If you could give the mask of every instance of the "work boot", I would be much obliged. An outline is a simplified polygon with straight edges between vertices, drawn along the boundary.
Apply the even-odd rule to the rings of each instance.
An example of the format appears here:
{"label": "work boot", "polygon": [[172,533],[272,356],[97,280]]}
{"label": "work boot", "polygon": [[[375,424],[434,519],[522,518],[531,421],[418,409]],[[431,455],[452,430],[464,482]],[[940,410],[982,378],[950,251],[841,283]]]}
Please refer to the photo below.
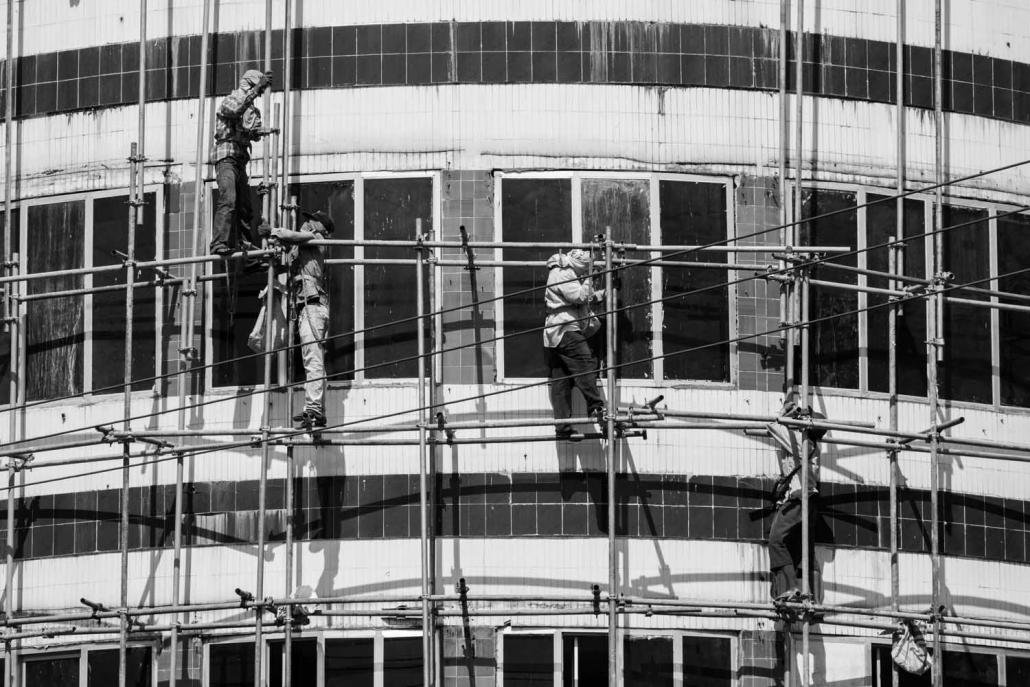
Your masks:
{"label": "work boot", "polygon": [[235,251],[227,245],[222,244],[211,248],[211,254],[215,255],[221,258],[226,259]]}
{"label": "work boot", "polygon": [[326,418],[323,413],[306,409],[301,413],[293,417],[294,422],[297,423],[297,428],[300,429],[304,428],[308,429],[321,427],[325,427],[327,423]]}
{"label": "work boot", "polygon": [[556,426],[555,430],[556,440],[564,440],[572,442],[579,442],[584,438],[583,434],[578,432],[570,425],[565,425],[563,426]]}

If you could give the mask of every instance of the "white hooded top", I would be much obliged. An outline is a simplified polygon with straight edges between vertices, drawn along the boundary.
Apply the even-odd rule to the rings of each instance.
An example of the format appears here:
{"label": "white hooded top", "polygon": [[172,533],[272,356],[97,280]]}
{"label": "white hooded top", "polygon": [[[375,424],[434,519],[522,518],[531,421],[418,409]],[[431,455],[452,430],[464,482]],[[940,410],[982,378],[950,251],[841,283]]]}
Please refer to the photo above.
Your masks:
{"label": "white hooded top", "polygon": [[595,292],[587,276],[590,264],[590,256],[584,251],[576,249],[567,254],[557,253],[548,258],[547,265],[549,270],[545,295],[546,315],[543,339],[545,348],[556,348],[567,331],[581,331],[585,337],[593,336],[600,323],[591,315],[590,302],[595,298]]}

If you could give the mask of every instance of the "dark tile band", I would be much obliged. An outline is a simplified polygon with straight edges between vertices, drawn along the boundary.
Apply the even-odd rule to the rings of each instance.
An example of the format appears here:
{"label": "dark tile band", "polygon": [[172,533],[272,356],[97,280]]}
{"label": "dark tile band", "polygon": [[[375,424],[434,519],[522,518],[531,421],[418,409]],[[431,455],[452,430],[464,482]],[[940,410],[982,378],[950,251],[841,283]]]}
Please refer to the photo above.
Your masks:
{"label": "dark tile band", "polygon": [[[519,473],[447,475],[437,476],[431,505],[434,531],[438,536],[487,537],[603,537],[608,532],[606,476],[602,473]],[[763,542],[773,515],[766,497],[773,485],[770,479],[696,475],[620,475],[617,484],[616,532],[623,537]],[[419,475],[369,475],[298,478],[294,481],[296,540],[414,538],[419,536]],[[20,499],[16,509],[16,558],[34,558],[113,551],[119,547],[120,490],[112,489]],[[1030,501],[945,492],[941,493],[942,551],[947,555],[1030,564]],[[184,541],[188,546],[257,542],[258,481],[187,483],[184,492]],[[890,540],[888,489],[884,487],[823,483],[815,536],[818,542],[834,546],[886,550]],[[129,545],[134,550],[171,547],[174,524],[174,485],[131,489]],[[930,548],[930,498],[925,490],[902,489],[899,496],[900,550],[925,554]],[[270,542],[285,540],[285,481],[268,481],[265,526]],[[6,506],[0,502],[0,520],[5,519]]]}
{"label": "dark tile band", "polygon": [[[779,34],[778,29],[712,25],[630,22],[463,22],[317,27],[293,30],[292,85],[299,90],[395,85],[543,83],[587,83],[706,87],[776,91],[779,84]],[[139,44],[125,43],[20,57],[17,61],[16,117],[22,118],[136,103],[138,91]],[[896,94],[895,45],[889,42],[807,33],[804,38],[803,87],[807,94],[884,103],[893,103]],[[960,52],[945,51],[943,63],[943,109],[1021,123],[1030,123],[1030,64]],[[200,36],[190,35],[147,41],[147,98],[150,102],[199,96]],[[210,96],[230,91],[242,70],[260,64],[261,32],[214,34],[210,43]],[[921,108],[933,108],[933,50],[917,46],[905,46],[905,104]],[[283,84],[282,30],[273,35],[273,68],[276,84]],[[792,36],[788,48],[787,88],[794,89],[794,49]]]}

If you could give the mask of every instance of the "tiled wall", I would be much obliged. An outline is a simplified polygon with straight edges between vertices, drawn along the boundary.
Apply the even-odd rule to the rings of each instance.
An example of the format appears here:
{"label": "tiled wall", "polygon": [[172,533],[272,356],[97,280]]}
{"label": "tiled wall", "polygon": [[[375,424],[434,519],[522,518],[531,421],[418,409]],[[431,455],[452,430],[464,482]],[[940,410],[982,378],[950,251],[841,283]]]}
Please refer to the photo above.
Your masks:
{"label": "tiled wall", "polygon": [[[499,22],[494,21],[318,27],[294,30],[293,87],[303,89],[454,83],[622,83],[776,90],[779,83],[779,34],[777,29],[713,25],[628,22]],[[122,43],[18,58],[16,116],[24,117],[133,103],[138,97],[138,44]],[[888,103],[895,97],[894,43],[816,34],[805,34],[803,88],[811,94]],[[944,52],[944,109],[1023,123],[1030,122],[1030,65],[963,52]],[[199,91],[200,36],[192,35],[152,40],[147,43],[147,100],[196,97]],[[211,37],[211,94],[228,92],[244,69],[261,66],[263,32],[222,33]],[[905,48],[906,104],[923,108],[933,107],[932,49],[909,45]],[[281,30],[273,34],[273,70],[278,88],[283,70]],[[788,88],[793,88],[794,68],[788,67]],[[788,51],[793,59],[793,38]]]}
{"label": "tiled wall", "polygon": [[[441,536],[484,537],[602,537],[608,532],[606,475],[597,472],[533,473],[438,474],[432,511],[434,532]],[[770,479],[726,476],[631,474],[618,477],[616,517],[617,535],[629,537],[764,542],[772,516],[766,496],[773,486]],[[296,479],[295,536],[300,540],[412,538],[419,535],[418,475],[361,475]],[[26,498],[18,503],[16,514],[17,557],[34,558],[118,550],[120,490],[109,489]],[[1030,501],[944,492],[942,496],[942,551],[948,555],[1030,564]],[[248,480],[186,484],[184,541],[188,545],[252,543],[257,540],[258,481]],[[817,541],[834,547],[889,548],[889,505],[887,488],[825,482],[821,485],[820,520],[814,531]],[[175,489],[173,485],[131,488],[129,545],[133,550],[171,546]],[[929,496],[926,490],[902,489],[899,496],[900,550],[924,553],[929,551]],[[285,540],[285,482],[273,479],[268,484],[265,526],[270,542]]]}

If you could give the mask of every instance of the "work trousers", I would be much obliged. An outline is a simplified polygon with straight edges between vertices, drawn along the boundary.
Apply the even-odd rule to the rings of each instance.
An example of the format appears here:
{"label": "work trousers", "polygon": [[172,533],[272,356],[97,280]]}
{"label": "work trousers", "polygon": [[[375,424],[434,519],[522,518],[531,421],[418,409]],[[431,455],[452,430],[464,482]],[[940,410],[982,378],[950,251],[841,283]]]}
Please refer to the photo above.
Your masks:
{"label": "work trousers", "polygon": [[325,355],[325,344],[323,340],[326,335],[329,315],[327,306],[319,303],[298,305],[297,330],[305,373],[305,411],[324,415],[325,369],[324,361]]}
{"label": "work trousers", "polygon": [[[598,388],[596,380],[596,360],[584,336],[578,331],[566,331],[556,347],[547,349],[550,374],[550,397],[555,419],[572,418],[571,395],[573,386],[579,389],[586,401],[588,414],[592,414],[598,409],[604,407],[604,400]],[[568,425],[556,427],[558,430],[569,429]]]}
{"label": "work trousers", "polygon": [[212,226],[212,238],[209,251],[216,253],[226,249],[236,250],[240,243],[241,236],[253,243],[249,228],[253,215],[248,177],[246,169],[246,163],[230,157],[216,162],[216,179],[218,194]]}
{"label": "work trousers", "polygon": [[[799,589],[797,577],[801,569],[802,559],[802,502],[800,495],[789,498],[778,506],[771,525],[768,542],[768,552],[771,575],[771,594],[774,598],[786,592]],[[813,524],[818,508],[818,497],[814,495],[809,498],[809,522]],[[812,559],[812,549],[810,543],[810,568]],[[810,536],[814,539],[814,532],[810,529]]]}

